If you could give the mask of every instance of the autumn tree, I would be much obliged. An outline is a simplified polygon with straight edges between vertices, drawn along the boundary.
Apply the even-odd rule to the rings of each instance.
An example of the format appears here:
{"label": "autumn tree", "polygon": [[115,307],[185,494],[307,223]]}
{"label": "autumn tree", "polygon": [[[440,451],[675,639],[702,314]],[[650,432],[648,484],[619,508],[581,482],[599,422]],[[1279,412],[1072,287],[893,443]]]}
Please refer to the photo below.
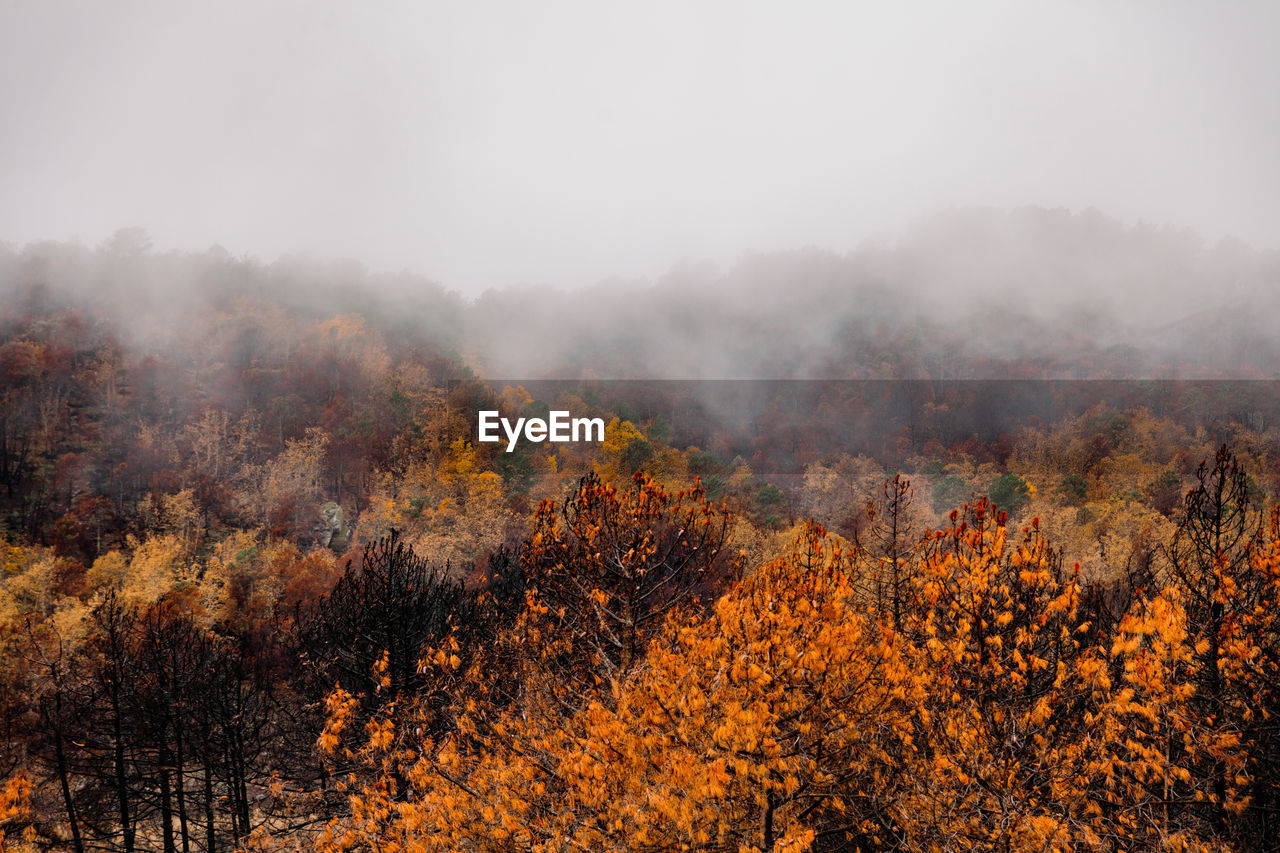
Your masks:
{"label": "autumn tree", "polygon": [[760,567],[721,596],[706,617],[670,622],[651,648],[646,664],[622,690],[615,707],[595,702],[580,715],[585,729],[559,767],[570,801],[578,805],[571,837],[581,847],[610,850],[667,849],[760,850],[853,849],[891,846],[901,832],[893,803],[902,793],[904,757],[912,751],[912,710],[925,700],[924,680],[910,668],[904,642],[860,604],[858,565],[818,526],[806,526],[789,554]]}
{"label": "autumn tree", "polygon": [[1276,717],[1280,704],[1275,678],[1280,671],[1280,578],[1277,574],[1275,515],[1269,530],[1249,484],[1248,475],[1228,447],[1221,446],[1211,462],[1202,463],[1196,473],[1197,484],[1184,499],[1184,515],[1172,540],[1164,550],[1160,577],[1182,603],[1192,660],[1186,663],[1192,693],[1188,700],[1196,720],[1224,737],[1240,738],[1246,764],[1239,766],[1235,756],[1202,752],[1190,769],[1210,782],[1209,802],[1195,807],[1219,834],[1252,844],[1251,839],[1270,837],[1280,778],[1277,774]]}
{"label": "autumn tree", "polygon": [[[910,748],[910,713],[922,694],[897,640],[857,604],[848,560],[837,543],[814,526],[806,530],[792,555],[765,566],[730,588],[709,610],[670,609],[655,630],[644,663],[618,675],[607,691],[592,692],[572,710],[544,692],[526,692],[519,705],[496,715],[468,708],[457,731],[437,739],[405,736],[390,720],[370,722],[360,754],[365,761],[384,768],[382,776],[351,792],[351,816],[331,824],[320,849],[345,850],[384,843],[420,850],[806,850],[817,840],[885,844],[893,835],[887,806],[895,762]],[[415,796],[394,808],[388,762],[400,762]],[[350,726],[353,705],[347,693],[331,695],[329,730]],[[531,595],[528,604],[535,614],[543,609]],[[442,657],[427,666],[450,666]]]}
{"label": "autumn tree", "polygon": [[914,565],[913,553],[919,538],[913,511],[915,496],[910,481],[896,473],[893,478],[883,482],[879,498],[869,499],[866,505],[866,516],[870,523],[867,530],[859,537],[869,549],[868,553],[873,562],[871,576],[876,605],[881,612],[889,615],[889,622],[896,631],[902,632],[910,590],[911,569]]}
{"label": "autumn tree", "polygon": [[910,631],[914,637],[914,665],[927,675],[927,696],[916,710],[917,751],[908,774],[914,790],[899,803],[903,835],[911,849],[1064,849],[1082,843],[1096,843],[1086,777],[1088,739],[1082,727],[1091,702],[1085,686],[1091,650],[1080,641],[1088,619],[1079,612],[1080,586],[1074,573],[1064,572],[1060,556],[1047,544],[1034,519],[1016,545],[1009,542],[1004,514],[981,500],[951,513],[951,525],[934,533],[919,568]]}
{"label": "autumn tree", "polygon": [[605,680],[619,676],[639,659],[647,642],[669,614],[733,575],[737,567],[724,551],[730,531],[729,515],[709,502],[700,486],[671,494],[651,478],[637,472],[628,488],[620,489],[590,474],[582,479],[575,490],[559,507],[544,501],[535,515],[533,532],[521,555],[524,578],[532,594],[548,611],[549,628],[573,649],[563,662],[567,684],[581,683],[586,672]]}
{"label": "autumn tree", "polygon": [[463,636],[477,623],[475,599],[445,566],[436,565],[411,550],[395,532],[367,546],[359,565],[350,564],[331,592],[299,611],[295,617],[294,642],[301,659],[301,687],[314,702],[336,687],[357,698],[365,714],[394,705],[402,696],[411,698],[429,688],[431,681],[418,665],[426,649],[455,632]]}
{"label": "autumn tree", "polygon": [[[83,772],[101,784],[105,801],[87,810],[86,822],[99,839],[118,839],[119,848],[128,853],[136,849],[141,808],[133,726],[134,654],[132,636],[136,623],[136,613],[114,594],[109,594],[91,613],[86,670],[78,688],[74,709],[78,718],[92,720],[93,728],[86,732]],[[105,807],[107,802],[113,803],[114,811]]]}
{"label": "autumn tree", "polygon": [[85,848],[76,800],[72,791],[72,753],[75,748],[73,715],[68,713],[68,704],[72,701],[70,683],[74,671],[64,638],[48,625],[41,625],[38,632],[34,621],[28,621],[27,634],[32,671],[28,694],[34,701],[36,718],[41,735],[31,739],[30,747],[33,754],[51,768],[56,778],[67,828],[70,834],[71,849],[76,853],[83,853]]}
{"label": "autumn tree", "polygon": [[250,833],[254,819],[251,789],[262,786],[279,741],[269,694],[256,660],[237,641],[202,628],[191,618],[187,602],[169,597],[148,606],[132,605],[109,593],[89,615],[86,638],[73,650],[47,626],[32,635],[32,646],[40,646],[33,688],[42,735],[31,742],[31,757],[56,780],[60,805],[72,849],[136,850],[152,844],[166,851],[213,850],[236,843]]}
{"label": "autumn tree", "polygon": [[1186,614],[1177,590],[1167,589],[1138,598],[1117,625],[1108,661],[1095,666],[1093,683],[1099,708],[1086,719],[1101,744],[1090,762],[1099,813],[1107,820],[1113,840],[1162,848],[1203,851],[1221,849],[1222,833],[1213,816],[1243,806],[1237,784],[1219,789],[1201,767],[1218,765],[1222,759],[1239,768],[1238,738],[1197,713],[1193,703],[1196,668],[1194,639],[1188,634]]}

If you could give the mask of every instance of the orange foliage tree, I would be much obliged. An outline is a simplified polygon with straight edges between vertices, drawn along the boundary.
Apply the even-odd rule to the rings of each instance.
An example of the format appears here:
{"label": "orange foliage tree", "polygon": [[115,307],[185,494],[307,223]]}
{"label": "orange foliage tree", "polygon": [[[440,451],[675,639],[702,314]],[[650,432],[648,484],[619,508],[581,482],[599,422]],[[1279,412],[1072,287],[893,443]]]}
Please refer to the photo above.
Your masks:
{"label": "orange foliage tree", "polygon": [[[1210,560],[1223,616],[1214,641],[1188,590],[1176,583],[1140,591],[1113,621],[1099,611],[1098,598],[1047,542],[1036,519],[1011,541],[1005,518],[982,499],[966,507],[909,553],[894,554],[901,595],[878,595],[874,566],[810,523],[789,552],[735,581],[707,608],[663,585],[666,577],[690,589],[715,563],[684,576],[656,566],[659,554],[697,555],[688,531],[716,531],[721,520],[698,493],[672,497],[642,477],[628,494],[588,477],[562,507],[542,506],[533,537],[519,556],[520,582],[503,593],[517,611],[484,649],[462,650],[452,635],[427,652],[420,668],[455,697],[453,728],[429,727],[435,711],[403,696],[408,712],[360,721],[355,696],[332,693],[322,750],[348,745],[343,757],[365,768],[347,790],[349,814],[328,823],[318,849],[477,850],[1009,850],[1138,849],[1185,850],[1254,849],[1268,844],[1259,804],[1271,802],[1280,578],[1280,515],[1235,559]],[[653,584],[661,604],[639,616],[634,595]]]}

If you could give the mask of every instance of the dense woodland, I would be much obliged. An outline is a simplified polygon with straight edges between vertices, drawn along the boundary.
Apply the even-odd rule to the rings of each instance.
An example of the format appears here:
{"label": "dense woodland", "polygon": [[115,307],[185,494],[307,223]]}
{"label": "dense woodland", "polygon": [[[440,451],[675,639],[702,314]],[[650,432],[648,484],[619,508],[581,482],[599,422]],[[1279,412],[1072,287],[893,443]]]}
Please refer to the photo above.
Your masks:
{"label": "dense woodland", "polygon": [[[53,243],[0,250],[0,849],[29,850],[1039,850],[1280,850],[1280,393],[1280,339],[1262,310],[1280,275],[1277,255],[1058,211],[958,214],[931,224],[896,247],[754,256],[728,272],[682,266],[663,281],[566,294],[547,287],[488,293],[470,302],[422,278],[370,274],[354,264],[155,252],[132,230],[97,248]],[[608,422],[603,444],[477,443],[477,410],[531,417],[557,407]]]}

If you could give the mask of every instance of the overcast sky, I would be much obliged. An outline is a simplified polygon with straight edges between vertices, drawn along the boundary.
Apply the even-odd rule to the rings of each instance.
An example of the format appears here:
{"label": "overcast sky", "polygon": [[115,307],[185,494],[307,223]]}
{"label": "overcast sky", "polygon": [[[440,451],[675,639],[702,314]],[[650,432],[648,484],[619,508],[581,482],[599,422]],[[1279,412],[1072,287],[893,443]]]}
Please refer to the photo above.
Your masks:
{"label": "overcast sky", "polygon": [[585,284],[610,276],[652,277],[685,259],[731,264],[742,252],[813,246],[846,251],[869,239],[892,239],[919,218],[953,205],[1096,207],[1123,221],[1196,228],[1211,242],[1229,233],[1265,249],[1280,246],[1280,3],[1274,2],[655,2],[164,2],[0,0],[0,241],[77,238],[94,246],[125,225],[145,228],[158,248],[204,250],[214,243],[267,262],[286,252],[357,258],[373,269],[412,270],[467,293],[522,283]]}

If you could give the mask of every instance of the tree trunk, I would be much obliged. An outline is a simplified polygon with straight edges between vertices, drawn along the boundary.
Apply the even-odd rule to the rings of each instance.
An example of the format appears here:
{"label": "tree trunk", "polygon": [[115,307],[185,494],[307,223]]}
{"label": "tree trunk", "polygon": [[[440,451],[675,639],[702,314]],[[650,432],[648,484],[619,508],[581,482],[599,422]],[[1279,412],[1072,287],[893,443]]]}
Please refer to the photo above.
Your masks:
{"label": "tree trunk", "polygon": [[124,748],[118,690],[113,683],[111,693],[112,719],[112,729],[114,744],[114,785],[116,789],[119,815],[123,836],[124,850],[129,853],[135,850],[135,829],[131,821]]}
{"label": "tree trunk", "polygon": [[159,775],[161,802],[161,824],[164,853],[176,853],[173,830],[173,808],[170,784],[169,757],[166,750],[162,750],[160,757]]}
{"label": "tree trunk", "polygon": [[180,834],[183,853],[190,853],[188,821],[186,808],[183,740],[181,733],[181,716],[179,712],[175,719],[175,762],[176,794]]}
{"label": "tree trunk", "polygon": [[72,836],[73,850],[77,853],[84,853],[77,814],[70,788],[61,727],[61,694],[60,689],[55,692],[56,701],[55,714],[58,721],[52,725],[54,736],[56,769],[63,798],[69,826]]}
{"label": "tree trunk", "polygon": [[206,827],[206,853],[215,853],[216,849],[215,819],[213,805],[212,765],[210,760],[206,760],[204,764],[204,800]]}

